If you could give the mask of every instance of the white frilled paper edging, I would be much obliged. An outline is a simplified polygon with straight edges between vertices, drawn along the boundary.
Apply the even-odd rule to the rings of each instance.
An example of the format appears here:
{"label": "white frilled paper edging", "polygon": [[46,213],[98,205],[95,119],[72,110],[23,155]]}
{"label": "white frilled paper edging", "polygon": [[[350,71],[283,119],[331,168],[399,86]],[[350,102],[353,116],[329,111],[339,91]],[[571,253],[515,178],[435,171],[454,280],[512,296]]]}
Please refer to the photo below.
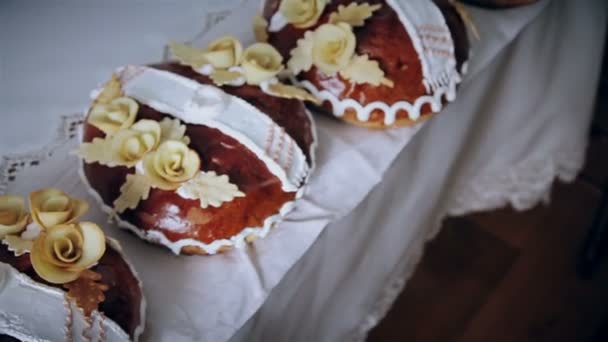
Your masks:
{"label": "white frilled paper edging", "polygon": [[[82,310],[71,300],[67,299],[65,291],[36,282],[26,275],[20,272],[8,264],[0,263],[0,308],[5,309],[10,308],[10,312],[0,310],[0,332],[8,334],[23,341],[79,341],[84,340],[84,335],[92,341],[124,342],[130,340],[129,335],[116,323],[97,311],[92,312],[90,323],[85,317]],[[134,334],[134,340],[137,342],[144,330],[146,319],[146,302],[142,292],[142,300],[140,304],[140,317],[141,321]],[[141,289],[142,284],[135,270],[127,258],[126,259],[118,242],[112,239],[106,239],[108,245],[122,256],[137,279]]]}

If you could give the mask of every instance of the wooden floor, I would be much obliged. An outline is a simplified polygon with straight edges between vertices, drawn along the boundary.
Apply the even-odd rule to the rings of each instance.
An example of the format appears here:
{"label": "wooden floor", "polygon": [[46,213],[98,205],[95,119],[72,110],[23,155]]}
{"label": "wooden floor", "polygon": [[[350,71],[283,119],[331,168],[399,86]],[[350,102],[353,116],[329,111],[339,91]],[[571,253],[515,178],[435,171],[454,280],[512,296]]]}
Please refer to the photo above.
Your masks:
{"label": "wooden floor", "polygon": [[554,184],[550,205],[540,205],[526,212],[517,212],[508,208],[491,212],[446,219],[438,237],[427,245],[425,254],[417,270],[387,316],[369,335],[368,341],[447,342],[556,341],[608,341],[608,246],[604,245],[605,254],[592,279],[583,279],[577,275],[577,260],[603,190],[608,190],[608,81],[601,88],[585,168],[573,184]]}

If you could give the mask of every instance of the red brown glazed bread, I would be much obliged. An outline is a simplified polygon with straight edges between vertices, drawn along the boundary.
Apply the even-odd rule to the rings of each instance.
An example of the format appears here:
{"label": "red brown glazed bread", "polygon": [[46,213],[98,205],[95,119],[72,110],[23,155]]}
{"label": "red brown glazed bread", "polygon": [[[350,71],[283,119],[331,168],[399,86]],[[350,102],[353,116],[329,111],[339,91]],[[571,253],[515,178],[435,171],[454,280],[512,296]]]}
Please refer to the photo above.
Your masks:
{"label": "red brown glazed bread", "polygon": [[[212,205],[202,206],[203,198],[185,196],[182,190],[199,176],[194,176],[180,186],[169,189],[152,186],[147,194],[131,207],[120,212],[115,208],[129,175],[136,175],[147,159],[141,164],[116,165],[107,161],[83,162],[83,176],[92,193],[102,201],[105,210],[117,216],[120,225],[131,230],[146,240],[165,245],[177,254],[213,254],[264,236],[293,206],[293,201],[302,194],[303,186],[312,166],[314,141],[313,122],[301,101],[268,95],[257,85],[216,86],[209,76],[197,72],[190,66],[173,62],[143,67],[126,67],[120,77],[122,85],[121,95],[131,96],[138,104],[133,120],[135,127],[139,121],[174,122],[183,128],[188,148],[198,156],[197,171],[219,183],[219,188],[230,186],[227,197]],[[83,145],[91,144],[97,140],[110,139],[118,134],[110,136],[90,119],[91,113],[84,128]],[[195,104],[195,110],[171,113],[157,104],[163,101],[170,102],[191,90],[193,99],[183,105],[188,108]],[[140,91],[138,87],[149,87],[161,95],[153,100],[145,99],[147,90]],[[155,80],[168,83],[156,89]],[[198,194],[207,191],[204,186],[195,190]],[[163,88],[177,89],[165,95]],[[207,118],[210,112],[219,116]],[[155,149],[162,149],[162,140]],[[148,156],[159,152],[149,150]],[[217,109],[218,103],[226,107]],[[172,81],[179,86],[171,87]]]}
{"label": "red brown glazed bread", "polygon": [[[133,339],[136,337],[136,329],[143,324],[140,310],[143,300],[143,296],[139,281],[136,277],[131,268],[126,262],[119,252],[110,246],[106,251],[96,266],[91,269],[102,276],[100,282],[108,285],[108,290],[104,292],[105,299],[99,306],[99,311],[108,318],[115,322]],[[53,284],[49,283],[36,274],[32,266],[29,256],[26,255],[16,256],[4,245],[0,245],[0,262],[8,264],[20,272],[25,274],[38,283],[65,291],[60,284]],[[58,330],[63,329],[63,327],[57,327]]]}
{"label": "red brown glazed bread", "polygon": [[[277,29],[273,27],[273,21],[280,21],[273,18],[279,11],[281,0],[267,0],[264,6],[263,17],[270,25],[268,29],[268,42],[277,48],[285,59],[289,59],[297,41],[303,38],[306,31],[312,31],[329,22],[332,15],[338,12],[339,8],[354,4],[377,6],[374,12],[364,19],[364,24],[352,27],[356,42],[355,55],[362,56],[367,55],[369,60],[376,61],[383,72],[385,78],[391,81],[392,85],[353,82],[343,76],[341,72],[329,75],[321,71],[314,64],[308,71],[304,71],[296,77],[301,81],[306,81],[319,91],[325,90],[330,93],[339,101],[351,99],[364,107],[372,103],[383,103],[390,106],[402,100],[412,104],[422,97],[430,95],[432,90],[427,89],[423,83],[423,72],[419,53],[415,48],[411,36],[400,19],[400,15],[384,0],[357,1],[345,0],[332,1],[326,5],[317,22],[307,28],[298,28],[289,23]],[[347,122],[366,127],[381,128],[411,125],[427,118],[437,110],[427,101],[416,112],[401,109],[397,110],[393,118],[386,110],[377,108],[366,114],[347,105],[345,111],[327,98],[323,98],[322,110],[340,117]],[[469,46],[464,23],[457,11],[448,1],[436,0],[435,4],[442,14],[449,29],[448,34],[452,41],[443,48],[447,51],[452,46],[457,74],[447,76],[457,78],[466,70],[464,65],[468,58]],[[416,27],[424,38],[428,34],[420,31],[421,25]],[[437,36],[428,39],[445,39],[445,37]],[[438,106],[447,101],[443,97]],[[427,6],[434,5],[429,0]]]}
{"label": "red brown glazed bread", "polygon": [[97,340],[118,341],[137,340],[144,330],[146,305],[141,282],[133,268],[125,258],[118,242],[106,237],[104,231],[96,223],[79,220],[88,211],[89,205],[86,201],[72,197],[58,189],[48,188],[32,192],[27,200],[16,195],[0,195],[0,333],[24,340]]}

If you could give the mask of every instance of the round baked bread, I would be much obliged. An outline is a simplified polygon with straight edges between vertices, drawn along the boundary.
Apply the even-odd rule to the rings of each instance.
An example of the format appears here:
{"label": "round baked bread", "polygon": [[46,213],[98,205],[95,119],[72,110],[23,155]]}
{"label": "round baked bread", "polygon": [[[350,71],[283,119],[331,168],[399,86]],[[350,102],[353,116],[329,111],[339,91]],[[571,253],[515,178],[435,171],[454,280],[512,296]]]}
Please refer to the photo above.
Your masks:
{"label": "round baked bread", "polygon": [[[270,96],[256,86],[247,85],[218,87],[212,83],[209,77],[197,72],[188,66],[177,63],[165,63],[145,67],[129,66],[120,70],[121,95],[129,97],[138,103],[134,121],[148,120],[171,123],[183,127],[188,148],[200,158],[200,181],[190,184],[193,178],[176,189],[164,189],[152,186],[149,193],[129,208],[121,212],[116,207],[129,175],[138,174],[141,165],[117,166],[109,162],[93,162],[84,158],[82,176],[90,191],[101,203],[103,208],[117,219],[119,225],[132,231],[145,240],[164,245],[177,254],[213,254],[264,236],[293,208],[295,200],[302,195],[305,183],[313,167],[315,139],[312,119],[301,101]],[[83,147],[100,139],[112,139],[91,121],[91,112],[84,127]],[[205,188],[210,176],[212,182],[219,182],[216,188]],[[217,189],[228,191],[227,195],[213,193]],[[199,186],[193,190],[187,187]]]}
{"label": "round baked bread", "polygon": [[12,325],[0,324],[0,332],[24,340],[65,340],[79,340],[87,335],[91,340],[120,341],[137,340],[143,331],[145,322],[145,302],[140,282],[134,270],[124,257],[117,242],[107,238],[107,247],[102,257],[90,270],[102,276],[97,282],[107,285],[107,290],[103,292],[105,298],[90,318],[84,317],[83,312],[72,300],[68,301],[65,288],[60,284],[52,284],[41,278],[34,269],[29,254],[17,256],[4,245],[0,243],[0,303],[8,306],[1,309],[7,309],[6,317],[12,317]]}
{"label": "round baked bread", "polygon": [[342,71],[329,74],[323,72],[315,65],[297,75],[298,83],[323,101],[322,111],[332,114],[352,124],[373,128],[382,128],[413,125],[440,111],[444,103],[455,98],[456,85],[461,81],[461,76],[466,70],[469,48],[464,22],[449,0],[373,0],[365,1],[337,0],[329,2],[314,25],[304,28],[297,28],[286,20],[280,10],[281,3],[290,0],[266,0],[262,17],[269,23],[267,30],[269,43],[277,48],[284,58],[289,59],[307,31],[312,32],[330,21],[342,8],[372,6],[375,10],[361,21],[362,25],[353,24],[352,31],[356,38],[355,56],[367,56],[370,61],[376,61],[384,75],[393,85],[354,82],[343,76]]}

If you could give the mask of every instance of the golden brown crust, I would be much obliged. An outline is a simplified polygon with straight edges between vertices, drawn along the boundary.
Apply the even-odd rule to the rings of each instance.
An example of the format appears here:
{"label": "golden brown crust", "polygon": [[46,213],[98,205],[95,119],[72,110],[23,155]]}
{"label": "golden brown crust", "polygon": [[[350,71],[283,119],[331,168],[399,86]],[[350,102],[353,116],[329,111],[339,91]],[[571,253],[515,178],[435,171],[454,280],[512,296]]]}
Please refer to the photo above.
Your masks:
{"label": "golden brown crust", "polygon": [[[422,82],[422,70],[417,53],[407,32],[393,9],[383,0],[366,0],[371,4],[382,4],[381,9],[375,12],[373,16],[367,20],[364,27],[354,28],[357,43],[356,53],[361,55],[367,54],[370,59],[378,61],[387,78],[394,82],[394,87],[374,86],[367,84],[353,84],[339,75],[327,76],[320,72],[314,67],[300,75],[299,78],[310,82],[318,89],[327,90],[340,99],[353,99],[364,105],[377,101],[391,104],[401,101],[415,102],[418,98],[427,94]],[[445,17],[455,45],[455,57],[459,71],[468,57],[469,47],[464,23],[448,0],[436,0],[435,2]],[[401,111],[397,114],[396,123],[388,126],[384,124],[384,111],[375,110],[367,122],[359,122],[349,109],[341,118],[346,121],[363,126],[380,128],[411,125],[424,119],[432,112],[428,104],[421,108],[422,115],[415,121],[410,119],[405,111]],[[278,32],[270,33],[269,40],[282,54],[287,59],[291,50],[306,31],[288,25]],[[337,0],[331,2],[326,8],[318,23],[312,29],[328,21],[330,14],[336,10],[338,6],[354,2],[365,2],[360,0]],[[264,15],[268,21],[278,8],[279,0],[266,1]],[[331,106],[327,103],[322,106],[328,112],[332,112]]]}

